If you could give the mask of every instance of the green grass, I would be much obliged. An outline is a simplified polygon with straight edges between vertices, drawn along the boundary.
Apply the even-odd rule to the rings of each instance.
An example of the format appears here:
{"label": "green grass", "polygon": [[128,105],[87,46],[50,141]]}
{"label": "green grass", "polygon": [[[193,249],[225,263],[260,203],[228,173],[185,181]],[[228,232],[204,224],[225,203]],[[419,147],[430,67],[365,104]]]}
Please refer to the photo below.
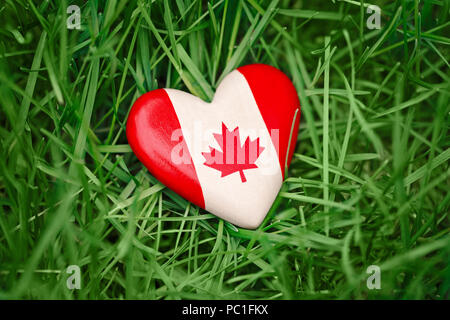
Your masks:
{"label": "green grass", "polygon": [[[366,29],[366,1],[196,1],[45,1],[7,0],[0,3],[0,141],[0,298],[122,299],[261,299],[373,299],[448,299],[450,284],[450,212],[449,66],[449,1],[374,1],[382,10],[382,30]],[[161,87],[179,88],[210,101],[220,80],[238,66],[255,62],[270,64],[284,71],[296,86],[302,107],[301,122],[295,154],[281,191],[262,226],[255,230],[238,229],[189,203],[156,181],[136,158],[126,142],[125,125],[130,106],[142,93]],[[82,30],[66,29],[66,6],[77,3],[81,6]],[[82,276],[81,290],[69,290],[66,286],[68,265],[79,265]],[[371,265],[381,266],[381,290],[368,290],[366,268]]]}

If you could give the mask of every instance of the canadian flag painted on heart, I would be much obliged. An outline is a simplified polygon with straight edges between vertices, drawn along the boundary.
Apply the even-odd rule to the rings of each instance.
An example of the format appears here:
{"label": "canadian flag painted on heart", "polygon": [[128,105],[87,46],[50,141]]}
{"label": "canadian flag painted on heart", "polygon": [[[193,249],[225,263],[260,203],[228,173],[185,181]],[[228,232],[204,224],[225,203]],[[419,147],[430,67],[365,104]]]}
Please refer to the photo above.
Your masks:
{"label": "canadian flag painted on heart", "polygon": [[206,102],[190,94],[175,89],[157,89],[142,95],[133,105],[128,118],[126,131],[129,144],[137,157],[159,181],[196,205],[238,226],[246,228],[255,228],[260,225],[280,190],[285,172],[285,165],[290,163],[295,147],[300,116],[300,105],[295,88],[287,76],[276,68],[262,64],[253,64],[240,67],[226,76],[219,85],[211,103]]}

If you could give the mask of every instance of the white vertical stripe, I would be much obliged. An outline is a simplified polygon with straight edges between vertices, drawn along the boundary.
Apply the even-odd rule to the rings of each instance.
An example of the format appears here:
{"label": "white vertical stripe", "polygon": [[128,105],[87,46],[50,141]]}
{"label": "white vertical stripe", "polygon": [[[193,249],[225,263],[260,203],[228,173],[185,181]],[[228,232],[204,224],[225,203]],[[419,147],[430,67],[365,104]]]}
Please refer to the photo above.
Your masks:
{"label": "white vertical stripe", "polygon": [[[165,89],[169,96],[179,120],[185,140],[192,158],[204,196],[206,210],[241,227],[253,228],[258,226],[270,208],[282,184],[282,175],[276,150],[249,86],[244,76],[235,69],[224,79],[218,88],[212,103],[207,103],[198,98],[184,92],[172,89]],[[258,168],[244,170],[247,182],[241,182],[239,171],[221,178],[221,172],[205,165],[205,159],[201,152],[210,152],[209,146],[222,151],[212,133],[222,132],[222,121],[230,131],[238,127],[242,146],[248,135],[252,141],[259,137],[261,146],[265,148],[255,162]]]}

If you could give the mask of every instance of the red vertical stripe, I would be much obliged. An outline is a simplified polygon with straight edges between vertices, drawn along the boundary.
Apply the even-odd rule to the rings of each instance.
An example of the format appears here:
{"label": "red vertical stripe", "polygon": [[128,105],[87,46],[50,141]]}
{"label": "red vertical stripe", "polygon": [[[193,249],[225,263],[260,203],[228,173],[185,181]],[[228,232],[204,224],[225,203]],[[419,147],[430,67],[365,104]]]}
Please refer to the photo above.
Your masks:
{"label": "red vertical stripe", "polygon": [[[272,136],[273,144],[277,150],[283,178],[285,173],[285,168],[286,154],[289,142],[289,137],[292,123],[296,110],[300,108],[300,104],[296,90],[289,78],[281,71],[271,66],[262,64],[253,64],[238,68],[238,71],[244,76],[248,83],[270,135],[272,129],[279,129],[279,141],[275,141]],[[295,120],[295,125],[288,155],[288,167],[292,158],[296,143],[300,116],[300,109]]]}
{"label": "red vertical stripe", "polygon": [[[180,124],[171,101],[169,97],[164,89],[157,89],[142,95],[133,105],[128,118],[126,132],[128,141],[133,151],[137,157],[159,181],[186,199],[203,208],[205,207],[205,203],[202,191],[194,165],[186,144],[182,135],[178,135],[178,141],[172,141],[172,135],[176,129],[181,131]],[[175,147],[182,149],[188,153],[185,157],[188,163],[174,163],[170,156]]]}

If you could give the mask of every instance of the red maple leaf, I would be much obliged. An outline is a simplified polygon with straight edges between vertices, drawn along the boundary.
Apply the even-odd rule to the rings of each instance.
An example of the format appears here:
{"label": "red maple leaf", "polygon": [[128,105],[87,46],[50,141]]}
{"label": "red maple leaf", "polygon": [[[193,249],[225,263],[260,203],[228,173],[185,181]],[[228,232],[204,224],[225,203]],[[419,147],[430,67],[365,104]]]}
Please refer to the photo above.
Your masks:
{"label": "red maple leaf", "polygon": [[229,131],[225,124],[222,122],[222,134],[213,134],[223,152],[209,146],[210,152],[203,152],[202,154],[207,162],[203,164],[221,172],[221,178],[239,171],[242,182],[247,182],[243,171],[245,170],[257,168],[255,162],[264,149],[260,144],[259,138],[252,141],[248,136],[242,147],[240,144],[239,128],[237,126],[233,131]]}

